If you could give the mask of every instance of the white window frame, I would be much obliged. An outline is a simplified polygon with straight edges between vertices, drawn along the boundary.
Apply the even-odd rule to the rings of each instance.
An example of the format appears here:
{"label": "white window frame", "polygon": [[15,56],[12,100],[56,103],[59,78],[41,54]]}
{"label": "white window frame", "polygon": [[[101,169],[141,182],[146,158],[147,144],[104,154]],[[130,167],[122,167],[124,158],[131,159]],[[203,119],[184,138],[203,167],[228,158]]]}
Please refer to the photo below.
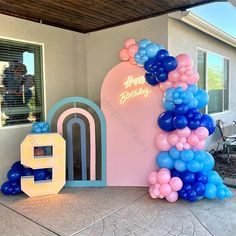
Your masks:
{"label": "white window frame", "polygon": [[[45,121],[47,116],[47,111],[46,94],[46,88],[45,63],[45,47],[44,43],[43,43],[32,41],[17,38],[1,36],[0,34],[0,39],[11,40],[19,42],[27,43],[32,44],[36,44],[40,46],[41,46],[42,52],[42,65],[41,63],[42,71],[42,78],[43,86],[42,84],[43,92],[43,99],[42,103],[43,107],[43,121]],[[0,123],[0,129],[7,129],[18,128],[31,127],[32,125],[32,123],[27,123],[29,124],[19,124],[7,126],[2,126]],[[1,114],[1,104],[0,106],[0,116]],[[1,123],[1,118],[0,121]]]}
{"label": "white window frame", "polygon": [[[208,69],[208,53],[211,53],[221,57],[228,60],[229,62],[228,80],[228,103],[229,101],[228,109],[226,110],[222,109],[224,110],[221,112],[210,113],[212,116],[224,113],[228,113],[230,110],[230,82],[231,84],[230,77],[231,59],[228,57],[224,55],[214,52],[210,50],[204,49],[206,48],[197,47],[196,60],[196,68],[198,65],[198,52],[201,51],[206,53],[205,72],[205,79],[204,83],[205,89],[208,93],[208,88],[207,84],[208,78],[207,67]],[[208,104],[205,108],[205,113],[208,114]],[[224,89],[223,91],[223,98],[222,103],[224,107]]]}

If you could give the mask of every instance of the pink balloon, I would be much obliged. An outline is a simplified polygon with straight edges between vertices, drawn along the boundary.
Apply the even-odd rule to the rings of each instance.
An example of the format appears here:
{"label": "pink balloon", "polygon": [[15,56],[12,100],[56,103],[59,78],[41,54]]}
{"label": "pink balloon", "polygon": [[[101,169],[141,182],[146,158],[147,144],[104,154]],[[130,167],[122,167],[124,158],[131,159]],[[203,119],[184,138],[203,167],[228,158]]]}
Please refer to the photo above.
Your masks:
{"label": "pink balloon", "polygon": [[178,143],[179,139],[179,136],[177,134],[173,133],[169,135],[167,139],[168,143],[172,146],[174,146]]}
{"label": "pink balloon", "polygon": [[156,195],[154,191],[153,191],[149,193],[151,198],[156,199],[159,197]]}
{"label": "pink balloon", "polygon": [[150,193],[154,190],[154,186],[150,186],[149,189],[149,194],[152,194]]}
{"label": "pink balloon", "polygon": [[197,73],[193,73],[192,75],[187,78],[187,83],[190,84],[194,84],[198,82],[199,78],[199,74]]}
{"label": "pink balloon", "polygon": [[170,174],[171,174],[170,170],[166,168],[161,168],[159,171],[159,172],[164,171]]}
{"label": "pink balloon", "polygon": [[139,47],[138,46],[137,44],[133,44],[135,45],[131,45],[128,49],[128,53],[130,57],[134,57],[134,56],[137,52]]}
{"label": "pink balloon", "polygon": [[126,48],[122,48],[124,49],[121,49],[119,55],[120,55],[120,59],[123,60],[128,60],[129,59],[128,50]]}
{"label": "pink balloon", "polygon": [[187,83],[183,82],[175,82],[173,86],[174,88],[181,87],[185,90],[186,90],[188,86]]}
{"label": "pink balloon", "polygon": [[187,127],[183,128],[185,129],[177,129],[176,132],[179,137],[183,137],[187,138],[191,133],[191,130]]}
{"label": "pink balloon", "polygon": [[156,146],[159,150],[164,151],[168,151],[171,147],[167,140],[168,136],[168,134],[166,133],[161,132],[163,133],[158,133],[155,140]]}
{"label": "pink balloon", "polygon": [[198,127],[200,128],[197,128],[194,132],[198,137],[200,140],[206,139],[209,135],[209,132],[207,128],[203,127]]}
{"label": "pink balloon", "polygon": [[136,64],[136,62],[134,58],[132,57],[130,57],[129,60],[130,63],[134,65]]}
{"label": "pink balloon", "polygon": [[180,76],[177,70],[176,70],[169,72],[168,77],[168,79],[169,81],[175,83],[173,82],[178,82],[179,80],[179,76]]}
{"label": "pink balloon", "polygon": [[158,183],[157,182],[154,186],[154,188],[160,189],[158,188],[160,188],[160,184]]}
{"label": "pink balloon", "polygon": [[192,133],[188,138],[187,140],[190,145],[192,146],[196,146],[199,142],[200,141],[197,135],[196,135]]}
{"label": "pink balloon", "polygon": [[169,182],[170,187],[171,185],[172,190],[176,192],[177,191],[178,191],[182,188],[183,184],[182,180],[181,179],[177,177],[175,177],[171,178],[171,180]]}
{"label": "pink balloon", "polygon": [[179,67],[178,70],[178,72],[182,74],[185,73],[186,69],[186,67],[184,65],[183,67]]}
{"label": "pink balloon", "polygon": [[158,177],[157,172],[154,171],[150,173],[148,177],[148,180],[149,184],[154,185],[157,183]]}
{"label": "pink balloon", "polygon": [[136,43],[134,39],[132,38],[128,38],[125,42],[125,48],[129,48],[130,46],[135,44]]}
{"label": "pink balloon", "polygon": [[172,192],[172,190],[169,184],[165,183],[166,184],[162,184],[160,187],[160,194],[166,197],[167,196]]}
{"label": "pink balloon", "polygon": [[180,142],[176,144],[176,147],[178,151],[182,151],[184,147],[184,144]]}
{"label": "pink balloon", "polygon": [[182,143],[185,144],[187,141],[188,140],[184,137],[182,137],[178,140]]}
{"label": "pink balloon", "polygon": [[178,199],[178,193],[176,192],[171,192],[167,197],[166,195],[166,200],[169,202],[173,203],[177,201]]}
{"label": "pink balloon", "polygon": [[159,196],[160,199],[163,199],[165,196],[161,194]]}
{"label": "pink balloon", "polygon": [[160,89],[164,92],[169,88],[173,87],[173,85],[170,81],[166,81],[162,83],[159,83],[159,85]]}
{"label": "pink balloon", "polygon": [[159,188],[155,188],[154,187],[153,192],[156,196],[159,196],[160,195],[160,191]]}
{"label": "pink balloon", "polygon": [[200,150],[204,149],[205,147],[205,140],[200,140],[202,141],[198,142],[199,143],[195,146],[194,147],[195,149]]}
{"label": "pink balloon", "polygon": [[177,68],[185,66],[192,66],[193,64],[193,62],[191,58],[188,54],[181,54],[176,57],[176,58],[178,62],[178,66]]}
{"label": "pink balloon", "polygon": [[183,74],[183,75],[180,76],[180,81],[182,82],[186,82],[188,78],[187,76]]}
{"label": "pink balloon", "polygon": [[159,171],[157,175],[157,177],[158,183],[163,184],[168,183],[170,181],[171,177],[170,173],[167,171]]}
{"label": "pink balloon", "polygon": [[191,69],[186,69],[185,74],[187,77],[191,76],[193,73],[192,67]]}
{"label": "pink balloon", "polygon": [[191,148],[191,147],[188,143],[184,143],[184,149],[186,150]]}

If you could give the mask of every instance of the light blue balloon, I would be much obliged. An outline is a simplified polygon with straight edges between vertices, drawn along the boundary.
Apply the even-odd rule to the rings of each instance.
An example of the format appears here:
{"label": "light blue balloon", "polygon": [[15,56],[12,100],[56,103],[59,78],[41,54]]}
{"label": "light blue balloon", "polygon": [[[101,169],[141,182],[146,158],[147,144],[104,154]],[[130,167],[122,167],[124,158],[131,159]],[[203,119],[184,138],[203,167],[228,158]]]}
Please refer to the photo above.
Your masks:
{"label": "light blue balloon", "polygon": [[198,104],[198,101],[194,96],[190,103],[187,104],[190,109],[195,108],[197,108]]}
{"label": "light blue balloon", "polygon": [[209,184],[206,184],[205,189],[205,194],[204,194],[206,198],[211,199],[217,198],[216,197],[216,193],[217,189],[215,185],[211,183],[207,183]]}
{"label": "light blue balloon", "polygon": [[203,162],[205,158],[205,152],[201,150],[197,150],[199,151],[195,151],[194,154],[194,160],[196,160],[198,162]]}
{"label": "light blue balloon", "polygon": [[179,93],[176,91],[173,92],[173,97],[174,99],[178,99],[179,97]]}
{"label": "light blue balloon", "polygon": [[194,97],[192,93],[193,92],[187,91],[185,93],[185,98],[183,99],[183,103],[187,104],[191,103]]}
{"label": "light blue balloon", "polygon": [[206,152],[205,153],[205,158],[203,162],[201,163],[203,163],[203,167],[202,171],[204,172],[208,172],[212,170],[214,166],[215,162],[214,159],[210,153]]}
{"label": "light blue balloon", "polygon": [[142,56],[146,55],[146,49],[141,47],[140,49],[139,47],[138,53],[141,57]]}
{"label": "light blue balloon", "polygon": [[171,111],[175,110],[174,109],[175,105],[173,102],[166,101],[164,100],[163,102],[163,106],[166,110]]}
{"label": "light blue balloon", "polygon": [[136,61],[136,62],[141,59],[141,55],[138,53],[136,53],[134,57],[134,58]]}
{"label": "light blue balloon", "polygon": [[215,171],[211,171],[209,172],[208,172],[207,176],[208,178],[208,182],[216,185],[221,182],[221,180],[220,182],[221,178],[217,172]]}
{"label": "light blue balloon", "polygon": [[165,49],[163,45],[159,44],[157,44],[157,45],[159,49],[159,50],[164,49]]}
{"label": "light blue balloon", "polygon": [[188,85],[188,86],[187,90],[193,93],[194,94],[198,91],[198,87],[197,84],[191,84],[193,85]]}
{"label": "light blue balloon", "polygon": [[194,152],[190,149],[188,150],[183,150],[180,155],[180,157],[184,162],[188,162],[192,160],[194,157]]}
{"label": "light blue balloon", "polygon": [[139,47],[143,47],[144,48],[151,43],[151,41],[147,39],[144,39],[140,40],[138,44],[139,44]]}
{"label": "light blue balloon", "polygon": [[147,45],[145,49],[146,49],[146,54],[151,58],[155,57],[159,49],[157,45],[153,43],[152,43],[148,45]]}
{"label": "light blue balloon", "polygon": [[216,194],[218,199],[223,200],[225,197],[225,192],[223,188],[219,188],[218,190],[217,188]]}
{"label": "light blue balloon", "polygon": [[231,198],[233,195],[229,188],[227,188],[226,185],[224,189],[225,193],[225,197],[227,198]]}
{"label": "light blue balloon", "polygon": [[173,92],[176,90],[174,88],[170,88],[166,90],[165,95],[165,100],[168,101],[174,101],[173,96]]}
{"label": "light blue balloon", "polygon": [[202,89],[198,89],[197,93],[194,95],[198,102],[197,108],[200,109],[204,108],[208,103],[209,100],[209,96],[207,92]]}
{"label": "light blue balloon", "polygon": [[186,163],[180,159],[179,159],[175,161],[174,166],[176,170],[180,172],[184,172],[186,169]]}
{"label": "light blue balloon", "polygon": [[156,160],[157,165],[161,168],[164,168],[173,169],[174,165],[174,160],[170,157],[168,152],[161,152],[157,155]]}
{"label": "light blue balloon", "polygon": [[144,55],[143,54],[142,59],[144,62],[144,63],[150,58],[146,55]]}
{"label": "light blue balloon", "polygon": [[176,99],[175,98],[174,103],[178,105],[181,104],[182,104],[182,99],[178,99],[180,98]]}
{"label": "light blue balloon", "polygon": [[175,159],[179,159],[180,157],[180,151],[178,151],[176,147],[172,147],[169,151],[169,156],[170,154],[171,158]]}
{"label": "light blue balloon", "polygon": [[187,169],[192,172],[195,173],[200,171],[201,167],[199,163],[200,162],[194,161],[196,160],[192,160],[188,162],[187,165]]}

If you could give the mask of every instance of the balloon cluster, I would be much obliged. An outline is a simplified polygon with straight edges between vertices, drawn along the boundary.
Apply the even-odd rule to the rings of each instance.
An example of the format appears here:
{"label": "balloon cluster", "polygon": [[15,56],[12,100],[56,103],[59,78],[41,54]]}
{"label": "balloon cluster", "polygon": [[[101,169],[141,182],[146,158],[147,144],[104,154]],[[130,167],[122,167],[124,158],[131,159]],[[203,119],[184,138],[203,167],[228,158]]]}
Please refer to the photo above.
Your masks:
{"label": "balloon cluster", "polygon": [[187,170],[192,172],[193,173],[199,172],[199,171],[203,172],[207,172],[212,170],[215,164],[214,159],[211,154],[202,150],[200,150],[196,151],[191,149],[187,150],[179,151],[174,147],[173,147],[167,152],[161,152],[157,155],[156,160],[157,165],[161,168],[167,168],[171,170],[174,169],[180,172],[183,172]]}
{"label": "balloon cluster", "polygon": [[174,71],[170,72],[168,76],[168,81],[160,85],[161,89],[164,91],[169,88],[176,88],[180,86],[181,87],[185,90],[190,85],[198,83],[199,77],[198,73],[194,72],[192,66],[193,68],[193,62],[190,56],[186,54],[181,54],[176,57],[176,58],[178,66],[177,67]]}
{"label": "balloon cluster", "polygon": [[49,125],[45,122],[37,122],[33,123],[31,132],[34,133],[48,133],[49,131]]}
{"label": "balloon cluster", "polygon": [[178,199],[178,195],[177,191],[178,191],[182,188],[183,184],[183,183],[179,177],[171,177],[171,171],[165,168],[163,168],[158,171],[151,172],[148,178],[150,186],[149,191],[150,196],[154,199],[159,198],[164,198],[168,201],[170,202],[174,202]]}
{"label": "balloon cluster", "polygon": [[36,169],[34,170],[30,168],[24,166],[18,161],[13,164],[11,168],[7,173],[8,181],[2,184],[1,189],[2,193],[6,195],[16,195],[22,193],[21,188],[21,177],[24,176],[34,176],[35,181],[46,180],[51,179],[52,177],[52,172],[48,169],[49,170],[43,169]]}
{"label": "balloon cluster", "polygon": [[136,64],[136,62],[134,58],[134,57],[137,52],[139,48],[138,44],[136,44],[135,40],[132,38],[130,38],[125,41],[125,47],[121,49],[119,55],[120,55],[120,59],[125,61],[129,61],[132,64]]}
{"label": "balloon cluster", "polygon": [[175,147],[180,151],[192,148],[198,150],[203,149],[205,146],[205,139],[208,137],[209,133],[208,129],[204,127],[200,127],[195,130],[191,131],[188,127],[183,128],[185,129],[178,129],[174,131],[168,133],[164,132],[161,132],[157,133],[155,140],[156,146],[159,150],[164,151],[168,151],[171,147]]}
{"label": "balloon cluster", "polygon": [[[169,132],[173,131],[177,129],[183,129],[187,127],[192,130],[196,130],[200,127],[205,127],[208,131],[210,136],[213,132],[214,133],[216,125],[215,122],[212,117],[207,114],[203,114],[201,113],[196,109],[188,109],[186,113],[184,114],[177,113],[173,111],[166,111],[160,114],[157,121],[158,122],[158,126],[164,131]],[[184,108],[182,107],[177,107],[176,110],[181,110]]]}
{"label": "balloon cluster", "polygon": [[165,82],[168,78],[168,73],[174,70],[177,66],[177,62],[175,58],[176,57],[169,56],[169,52],[167,50],[163,49],[162,49],[158,51],[155,57],[156,58],[150,58],[145,62],[144,67],[147,73],[146,72],[145,76],[147,83],[153,86],[156,85],[161,82]]}
{"label": "balloon cluster", "polygon": [[141,39],[138,44],[139,48],[137,52],[134,57],[135,60],[138,65],[143,66],[146,61],[148,61],[149,58],[154,58],[157,54],[158,51],[164,48],[163,46],[159,44],[153,43],[149,40],[147,39]]}
{"label": "balloon cluster", "polygon": [[190,171],[178,172],[177,170],[173,170],[171,173],[172,178],[173,177],[180,177],[183,182],[183,186],[179,192],[179,197],[185,200],[189,200],[191,202],[197,201],[203,199],[201,198],[214,199],[216,198],[221,199],[233,197],[231,192],[223,183],[222,179],[216,171],[200,172],[194,173]]}

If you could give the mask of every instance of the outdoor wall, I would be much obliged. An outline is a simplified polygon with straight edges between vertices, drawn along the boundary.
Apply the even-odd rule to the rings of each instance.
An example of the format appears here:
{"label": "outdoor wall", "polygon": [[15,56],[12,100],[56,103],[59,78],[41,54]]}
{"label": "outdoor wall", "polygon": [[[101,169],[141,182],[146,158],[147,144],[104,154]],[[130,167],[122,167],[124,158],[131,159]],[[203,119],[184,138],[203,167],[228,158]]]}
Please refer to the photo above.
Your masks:
{"label": "outdoor wall", "polygon": [[109,70],[114,66],[120,62],[119,55],[120,49],[124,47],[124,43],[126,39],[132,37],[138,41],[141,39],[146,38],[158,43],[163,44],[166,48],[167,44],[167,28],[168,16],[166,15],[153,18],[132,23],[116,27],[95,32],[88,34],[86,39],[87,55],[87,78],[88,98],[93,100],[98,104],[100,104],[100,90],[104,79]]}
{"label": "outdoor wall", "polygon": [[[46,109],[48,110],[58,101],[63,98],[76,95],[79,96],[87,96],[86,75],[86,58],[85,35],[74,32],[23,20],[17,18],[0,15],[0,37],[5,37],[14,39],[30,41],[44,44],[44,61],[46,105]],[[0,185],[6,177],[6,174],[12,163],[20,159],[20,144],[29,132],[32,125],[22,125],[24,126],[0,128]]]}
{"label": "outdoor wall", "polygon": [[[232,123],[233,120],[236,120],[236,82],[236,48],[232,47],[229,45],[221,41],[190,26],[185,23],[175,19],[169,17],[168,24],[168,49],[171,54],[175,56],[182,53],[188,53],[193,58],[194,64],[194,68],[197,69],[197,49],[198,47],[221,55],[230,58],[230,78],[229,85],[230,91],[229,98],[229,111],[224,112],[216,114],[211,114],[214,119],[220,119],[228,123]],[[219,138],[219,134],[217,131],[212,140],[211,140],[212,136],[208,141],[209,146],[211,141],[211,145]]]}

